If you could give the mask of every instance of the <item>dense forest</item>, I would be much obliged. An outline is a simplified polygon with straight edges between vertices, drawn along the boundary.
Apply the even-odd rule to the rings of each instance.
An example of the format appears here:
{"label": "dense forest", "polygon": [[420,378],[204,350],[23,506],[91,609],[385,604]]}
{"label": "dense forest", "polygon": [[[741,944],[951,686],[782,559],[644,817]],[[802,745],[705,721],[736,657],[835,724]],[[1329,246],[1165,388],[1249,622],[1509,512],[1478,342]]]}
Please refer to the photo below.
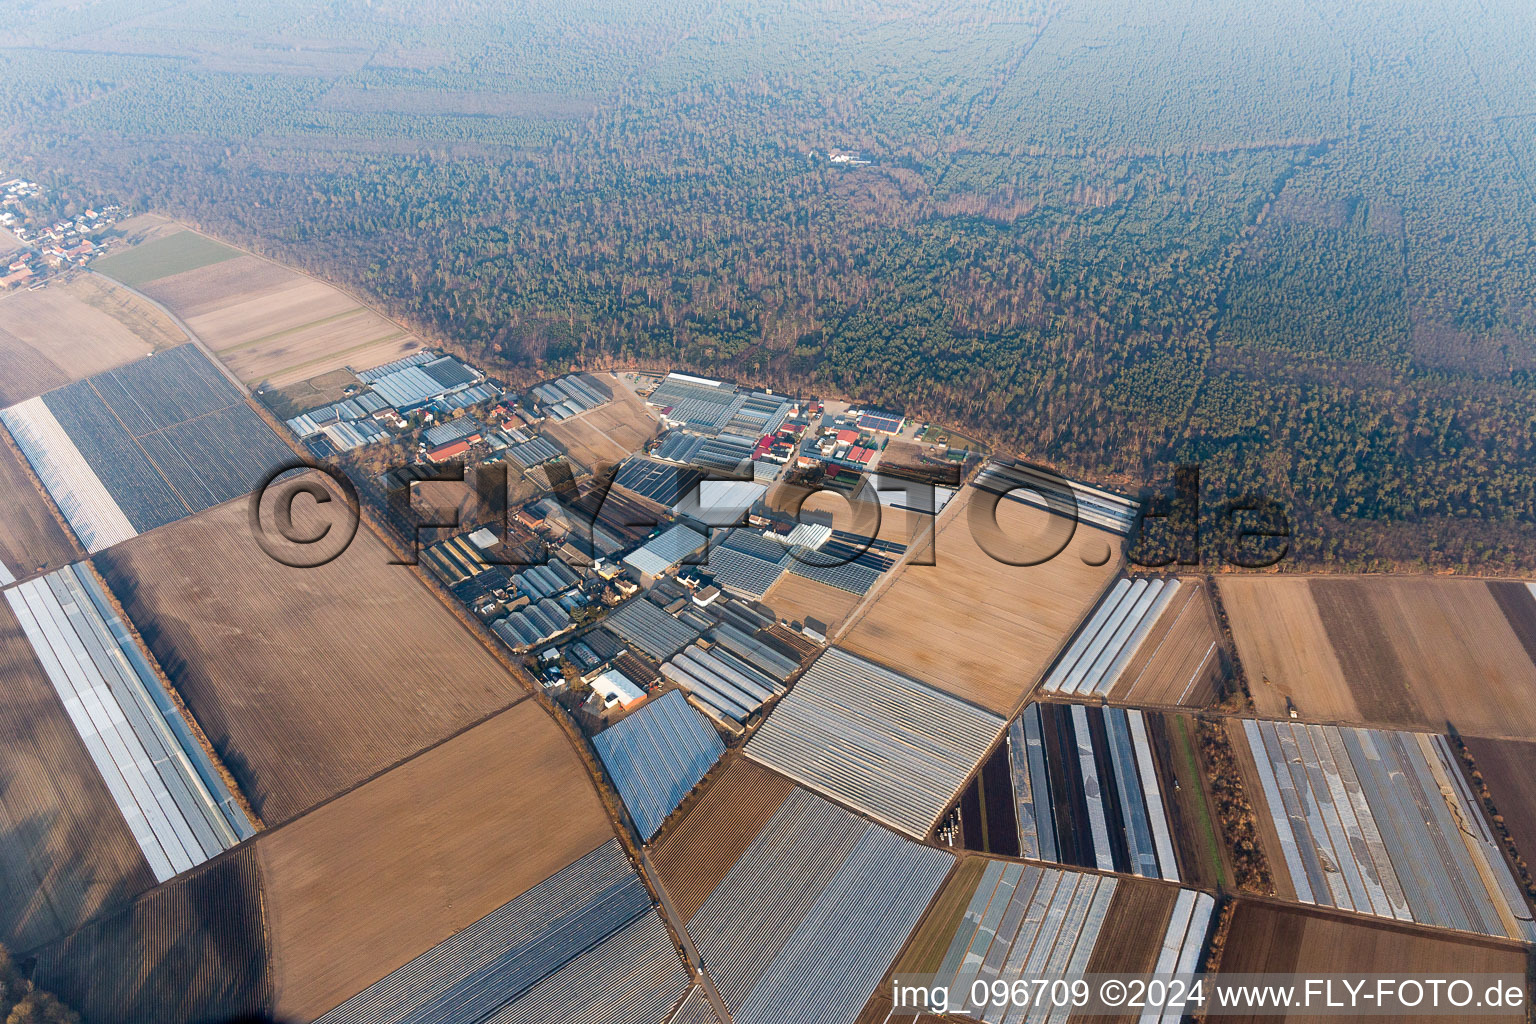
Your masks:
{"label": "dense forest", "polygon": [[[1536,570],[1536,110],[1526,56],[1536,47],[1536,12],[1515,1],[1394,0],[921,2],[535,3],[265,0],[56,4],[21,4],[0,57],[0,109],[15,170],[164,211],[354,288],[420,329],[516,377],[628,362],[675,366],[891,404],[974,431],[1003,450],[1131,489],[1169,490],[1176,464],[1199,463],[1207,516],[1235,497],[1261,494],[1289,510],[1292,566]],[[868,163],[830,161],[840,149]]]}

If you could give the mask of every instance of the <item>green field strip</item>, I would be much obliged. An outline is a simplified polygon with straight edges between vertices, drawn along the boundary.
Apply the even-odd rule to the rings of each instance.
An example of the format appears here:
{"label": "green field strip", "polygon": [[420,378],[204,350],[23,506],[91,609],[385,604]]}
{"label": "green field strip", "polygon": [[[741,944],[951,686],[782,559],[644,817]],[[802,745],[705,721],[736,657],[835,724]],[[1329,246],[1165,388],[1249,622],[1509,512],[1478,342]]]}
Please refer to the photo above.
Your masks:
{"label": "green field strip", "polygon": [[259,345],[314,328],[357,316],[370,311],[360,305],[353,308],[316,320],[282,330],[263,336],[214,350],[218,355]]}
{"label": "green field strip", "polygon": [[1196,798],[1190,801],[1195,807],[1200,819],[1209,853],[1217,876],[1219,886],[1224,887],[1226,882],[1221,853],[1221,845],[1207,807],[1204,786],[1199,784],[1202,777],[1190,738],[1186,730],[1186,722],[1181,719],[1173,719],[1174,728],[1170,731],[1178,748],[1178,753],[1190,772],[1190,777],[1199,787]]}
{"label": "green field strip", "polygon": [[184,230],[173,235],[145,243],[123,253],[106,256],[92,264],[93,270],[130,287],[146,284],[172,275],[213,265],[241,256],[241,252],[194,232]]}

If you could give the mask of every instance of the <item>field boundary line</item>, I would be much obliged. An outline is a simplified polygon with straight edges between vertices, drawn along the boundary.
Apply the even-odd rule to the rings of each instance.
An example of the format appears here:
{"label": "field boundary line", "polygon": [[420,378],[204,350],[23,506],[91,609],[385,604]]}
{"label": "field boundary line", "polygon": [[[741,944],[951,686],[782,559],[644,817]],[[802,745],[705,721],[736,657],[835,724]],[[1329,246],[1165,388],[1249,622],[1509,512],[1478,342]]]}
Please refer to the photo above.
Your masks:
{"label": "field boundary line", "polygon": [[183,320],[164,305],[133,287],[119,282],[95,271],[87,270],[88,273],[96,274],[103,279],[124,288],[163,313],[185,334],[188,340],[199,348],[203,355],[207,357],[236,388],[242,396],[248,398],[252,395],[249,389],[222,361],[206,342]]}
{"label": "field boundary line", "polygon": [[266,335],[233,344],[217,350],[221,354],[240,350],[308,330],[308,329],[352,318],[369,311],[358,305],[357,307],[288,328]]}

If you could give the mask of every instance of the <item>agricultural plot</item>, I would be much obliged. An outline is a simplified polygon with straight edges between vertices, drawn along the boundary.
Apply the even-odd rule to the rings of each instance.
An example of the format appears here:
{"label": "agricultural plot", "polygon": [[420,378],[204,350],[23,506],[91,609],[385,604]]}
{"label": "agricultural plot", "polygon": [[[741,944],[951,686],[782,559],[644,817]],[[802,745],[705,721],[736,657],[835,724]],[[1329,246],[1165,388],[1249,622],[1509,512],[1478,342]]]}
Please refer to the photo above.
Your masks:
{"label": "agricultural plot", "polygon": [[292,453],[196,347],[186,345],[1,410],[0,417],[84,546],[91,553],[253,490],[268,473],[293,461]]}
{"label": "agricultural plot", "polygon": [[8,433],[0,426],[0,491],[0,586],[64,566],[76,557],[76,550],[54,515],[42,493],[40,484],[17,449],[13,448]]}
{"label": "agricultural plot", "polygon": [[157,881],[162,882],[226,850],[254,832],[146,660],[88,571],[78,565],[4,590],[4,596]]}
{"label": "agricultural plot", "polygon": [[628,452],[640,451],[656,434],[659,428],[659,421],[644,401],[623,385],[611,374],[601,374],[598,378],[613,397],[610,403],[593,411],[585,417],[590,424]]}
{"label": "agricultural plot", "polygon": [[[1011,714],[1020,705],[1118,570],[1119,536],[1080,524],[1063,551],[1045,563],[1026,567],[1004,564],[981,547],[971,529],[968,511],[982,492],[969,487],[938,521],[934,565],[908,564],[855,622],[842,642],[850,651],[881,662],[997,712]],[[997,505],[997,522],[1004,535],[1020,540],[1061,535],[1071,525],[1062,518],[1017,501],[1004,500]]]}
{"label": "agricultural plot", "polygon": [[1520,855],[1528,860],[1536,854],[1536,773],[1531,769],[1536,763],[1536,742],[1487,740],[1478,738],[1465,739],[1469,752]]}
{"label": "agricultural plot", "polygon": [[[617,843],[610,840],[392,972],[318,1019],[317,1024],[334,1024],[362,1020],[519,1020],[538,1007],[555,1019],[577,1014],[578,1008],[605,1010],[579,1019],[660,1021],[687,988],[687,974],[665,929],[651,907],[650,895]],[[630,968],[628,999],[639,999],[638,1007],[625,1002],[625,968]]]}
{"label": "agricultural plot", "polygon": [[[135,287],[179,316],[245,383],[283,389],[342,368],[369,369],[423,349],[420,341],[329,285],[254,256],[242,254],[187,231],[137,247],[97,264],[97,269]],[[209,245],[226,254],[216,260],[195,257]]]}
{"label": "agricultural plot", "polygon": [[0,942],[18,953],[66,934],[100,913],[155,885],[156,879],[29,640],[7,602],[0,602],[0,683],[6,698],[0,702]]}
{"label": "agricultural plot", "polygon": [[[318,568],[290,568],[269,557],[252,536],[245,502],[232,502],[138,538],[98,557],[97,565],[258,814],[269,823],[281,822],[518,699],[524,691],[516,680],[407,569],[390,565],[391,551],[365,526],[342,555]],[[185,552],[213,552],[217,557],[187,558]],[[296,519],[301,530],[315,525]]]}
{"label": "agricultural plot", "polygon": [[[1527,974],[1527,952],[1513,945],[1398,924],[1369,921],[1336,913],[1238,899],[1218,969],[1219,974],[1309,974],[1350,973],[1436,976],[1450,968],[1459,974],[1513,974],[1519,979]],[[1297,1014],[1286,1015],[1286,1021],[1337,1021],[1339,1017]],[[1478,1016],[1476,1020],[1516,1022],[1526,1019],[1522,1011],[1504,1016]],[[1415,1016],[1415,1021],[1466,1021],[1466,1015]],[[1271,1015],[1224,1017],[1232,1021],[1274,1021]]]}
{"label": "agricultural plot", "polygon": [[[613,839],[612,824],[569,740],[545,712],[529,700],[258,839],[278,1019],[313,1020]],[[619,878],[635,876],[621,852]]]}
{"label": "agricultural plot", "polygon": [[1213,695],[1213,666],[1219,667],[1218,639],[1214,620],[1199,581],[1140,577],[1121,579],[1108,592],[1040,686],[1042,692],[1064,697],[1115,698],[1127,701],[1176,705],[1207,702]]}
{"label": "agricultural plot", "polygon": [[633,449],[626,448],[600,430],[586,418],[571,418],[561,421],[549,421],[541,428],[544,435],[558,444],[568,455],[572,461],[589,470],[602,465],[615,465],[629,457]]}
{"label": "agricultural plot", "polygon": [[1148,726],[1142,711],[1057,704],[1031,704],[1009,727],[1009,757],[1022,857],[1178,881],[1181,874]]}
{"label": "agricultural plot", "polygon": [[180,330],[152,306],[104,278],[85,276],[34,291],[21,289],[0,298],[0,363],[6,371],[0,378],[0,406],[10,405],[61,387],[73,381],[98,374],[186,340]]}
{"label": "agricultural plot", "polygon": [[97,918],[68,937],[37,950],[33,981],[62,998],[90,1024],[164,1024],[168,1021],[225,1021],[272,1018],[274,999],[268,964],[269,947],[263,928],[261,881],[256,846],[248,843],[213,862],[158,887],[120,911]]}
{"label": "agricultural plot", "polygon": [[955,873],[893,971],[895,975],[944,987],[949,993],[949,1012],[1001,1024],[1027,1019],[1027,1008],[995,1004],[989,997],[992,984],[1059,974],[1081,974],[1109,962],[1109,970],[1188,975],[1194,971],[1204,948],[1214,901],[1209,895],[1171,886],[1054,868],[975,858]]}
{"label": "agricultural plot", "polygon": [[1258,776],[1250,791],[1261,796],[1278,837],[1280,862],[1299,901],[1466,932],[1532,941],[1536,932],[1529,909],[1445,739],[1441,736],[1249,720],[1240,726]]}
{"label": "agricultural plot", "polygon": [[645,705],[592,740],[607,773],[613,781],[643,841],[651,839],[670,814],[724,753],[724,745],[711,725],[690,706],[680,691],[671,691]]}
{"label": "agricultural plot", "polygon": [[1507,585],[1474,580],[1409,578],[1347,579],[1254,576],[1223,579],[1219,585],[1258,714],[1273,717],[1286,716],[1288,697],[1303,719],[1445,732],[1448,722],[1464,735],[1519,739],[1536,738],[1536,664],[1522,639],[1536,615],[1517,592],[1503,590]]}
{"label": "agricultural plot", "polygon": [[[650,898],[619,847],[589,778],[560,729],[531,702],[504,713],[297,820],[264,833],[221,858],[176,878],[38,953],[37,976],[83,1012],[89,1024],[164,1024],[168,1021],[245,1019],[312,1020],[353,997],[365,1008],[384,998],[421,1013],[448,1005],[479,977],[497,984],[491,998],[509,1000],[650,910]],[[447,958],[465,985],[452,992],[415,972]],[[668,1010],[685,988],[664,977],[645,991]],[[470,962],[454,953],[477,938],[503,955]]]}
{"label": "agricultural plot", "polygon": [[1205,581],[1186,578],[1147,634],[1138,653],[1131,657],[1108,694],[1109,701],[1135,706],[1204,707],[1215,700],[1225,673],[1220,629]]}
{"label": "agricultural plot", "polygon": [[815,661],[746,746],[746,755],[829,797],[847,802],[873,818],[916,838],[926,838],[1005,727],[999,716],[833,647]]}
{"label": "agricultural plot", "polygon": [[829,1024],[853,1024],[950,869],[952,854],[916,844],[805,791],[796,788],[687,924],[704,965],[736,1022],[758,1024],[795,1020]]}
{"label": "agricultural plot", "polygon": [[794,573],[785,573],[763,597],[763,602],[773,609],[785,621],[809,623],[813,620],[821,625],[816,628],[831,637],[860,603],[859,595],[809,579]]}
{"label": "agricultural plot", "polygon": [[239,252],[195,232],[184,230],[142,243],[125,252],[105,257],[92,264],[95,271],[131,287],[135,287],[165,277],[198,269],[238,258]]}
{"label": "agricultural plot", "polygon": [[674,826],[668,826],[649,855],[680,916],[690,919],[795,788],[791,780],[749,760],[738,758],[730,764]]}

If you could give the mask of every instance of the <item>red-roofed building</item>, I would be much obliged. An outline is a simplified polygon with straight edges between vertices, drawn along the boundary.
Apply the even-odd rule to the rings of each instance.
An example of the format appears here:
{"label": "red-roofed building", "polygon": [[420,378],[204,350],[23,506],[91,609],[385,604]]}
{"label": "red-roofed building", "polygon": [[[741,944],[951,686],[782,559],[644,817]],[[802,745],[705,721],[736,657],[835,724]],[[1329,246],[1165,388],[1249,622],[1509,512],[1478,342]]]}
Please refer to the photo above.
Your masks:
{"label": "red-roofed building", "polygon": [[866,464],[870,462],[874,454],[874,449],[857,446],[853,446],[846,455],[848,460]]}
{"label": "red-roofed building", "polygon": [[471,443],[467,440],[457,440],[426,451],[426,458],[435,463],[448,461],[468,451],[471,447]]}
{"label": "red-roofed building", "polygon": [[858,431],[850,429],[845,429],[837,432],[836,437],[837,442],[851,444],[857,441],[860,435]]}

